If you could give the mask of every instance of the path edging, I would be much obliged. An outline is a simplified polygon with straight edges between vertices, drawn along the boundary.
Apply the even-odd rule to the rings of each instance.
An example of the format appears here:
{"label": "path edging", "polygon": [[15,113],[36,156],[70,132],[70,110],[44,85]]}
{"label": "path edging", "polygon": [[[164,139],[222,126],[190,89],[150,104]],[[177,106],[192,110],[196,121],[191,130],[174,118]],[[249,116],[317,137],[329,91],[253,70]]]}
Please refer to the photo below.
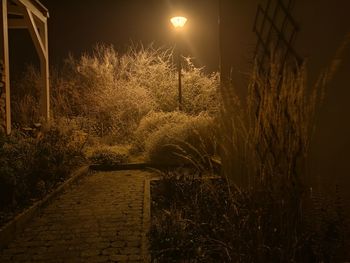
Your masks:
{"label": "path edging", "polygon": [[[181,166],[177,164],[169,164],[149,163],[113,163],[111,164],[91,164],[90,167],[91,170],[100,171],[111,171],[132,170],[141,170],[149,168],[158,169],[176,168]],[[218,171],[221,167],[221,163],[216,160],[212,160],[213,168]],[[183,166],[186,166],[186,165],[182,165]]]}
{"label": "path edging", "polygon": [[34,217],[39,214],[42,210],[44,208],[56,198],[60,194],[73,184],[75,182],[83,176],[87,174],[89,170],[89,166],[84,166],[79,168],[72,173],[70,178],[48,195],[43,199],[35,203],[31,206],[16,216],[9,222],[0,228],[0,250],[6,247],[11,241],[15,239],[16,236],[23,232],[24,229],[31,220]]}
{"label": "path edging", "polygon": [[[185,164],[181,165],[177,164],[165,164],[146,162],[136,162],[134,163],[122,163],[100,164],[91,164],[90,167],[91,170],[101,171],[105,171],[126,170],[141,170],[149,168],[160,169],[172,168],[176,168],[182,166],[188,166],[192,164]],[[211,158],[211,160],[213,167],[215,171],[219,172],[221,167],[221,161],[217,158]]]}
{"label": "path edging", "polygon": [[139,162],[141,163],[125,163],[105,164],[91,164],[90,167],[91,170],[102,171],[106,171],[125,170],[141,170],[149,168],[153,168],[158,169],[173,167],[177,167],[180,165],[166,165],[151,163]]}
{"label": "path edging", "polygon": [[145,178],[144,183],[144,190],[143,211],[143,222],[142,220],[143,227],[142,242],[141,247],[141,251],[143,259],[143,262],[149,263],[151,260],[149,250],[149,238],[148,234],[150,229],[151,223],[151,208],[150,204],[151,200],[150,193],[150,178]]}

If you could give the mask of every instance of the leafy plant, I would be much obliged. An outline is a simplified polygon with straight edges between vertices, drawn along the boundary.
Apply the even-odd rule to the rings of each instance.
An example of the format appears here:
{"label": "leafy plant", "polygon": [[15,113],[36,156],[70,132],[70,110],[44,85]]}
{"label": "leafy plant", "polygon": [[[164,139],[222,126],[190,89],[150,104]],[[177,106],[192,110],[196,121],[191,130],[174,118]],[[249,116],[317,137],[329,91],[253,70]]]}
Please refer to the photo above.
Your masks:
{"label": "leafy plant", "polygon": [[[51,73],[52,101],[53,112],[56,118],[83,118],[87,119],[85,131],[100,137],[112,134],[116,143],[126,143],[133,139],[133,133],[138,126],[141,119],[152,111],[160,111],[171,112],[177,110],[177,77],[173,62],[171,49],[156,49],[151,46],[147,48],[141,47],[132,47],[124,54],[118,54],[113,47],[101,44],[96,46],[92,52],[84,54],[77,58],[70,56],[66,59],[64,66],[61,70],[53,69]],[[218,98],[216,90],[218,86],[218,74],[206,75],[201,68],[196,68],[188,58],[183,71],[183,96],[185,113],[198,114],[202,112],[215,113],[219,108]],[[15,82],[14,86],[20,87],[21,92],[15,93],[14,106],[14,118],[20,125],[31,126],[33,122],[38,121],[38,101],[40,88],[39,84],[40,76],[31,66],[19,81]]]}
{"label": "leafy plant", "polygon": [[186,114],[182,112],[154,112],[152,111],[146,115],[143,119],[141,119],[140,123],[134,135],[135,139],[134,147],[140,150],[144,151],[146,142],[150,137],[154,133],[158,131],[163,127],[170,124],[175,126],[180,125],[188,121],[190,117]]}
{"label": "leafy plant", "polygon": [[20,131],[14,131],[10,136],[0,135],[0,181],[1,199],[0,210],[5,209],[15,209],[28,203],[35,197],[41,197],[48,191],[67,177],[71,172],[73,168],[82,162],[83,158],[82,149],[86,141],[86,134],[73,125],[69,125],[65,120],[58,120],[47,127],[43,127],[30,136]]}
{"label": "leafy plant", "polygon": [[149,161],[164,164],[178,164],[191,163],[196,165],[200,163],[204,164],[207,163],[209,158],[214,155],[215,151],[216,133],[215,120],[207,114],[202,114],[197,116],[193,116],[182,113],[175,112],[173,113],[154,113],[147,116],[141,123],[136,133],[138,145],[145,148],[145,154]]}
{"label": "leafy plant", "polygon": [[103,148],[105,149],[98,149],[93,152],[89,159],[93,162],[98,164],[107,165],[115,164],[126,163],[128,162],[128,155],[127,155],[124,153],[119,153],[107,148]]}

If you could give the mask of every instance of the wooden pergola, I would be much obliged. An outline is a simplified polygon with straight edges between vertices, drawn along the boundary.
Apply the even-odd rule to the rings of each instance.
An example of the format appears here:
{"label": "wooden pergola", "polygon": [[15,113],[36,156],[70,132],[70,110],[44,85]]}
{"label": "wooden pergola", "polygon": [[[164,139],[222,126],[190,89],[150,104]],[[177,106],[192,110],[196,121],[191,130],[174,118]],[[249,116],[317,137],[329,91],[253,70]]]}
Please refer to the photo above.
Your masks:
{"label": "wooden pergola", "polygon": [[49,11],[37,0],[1,0],[1,20],[2,22],[0,47],[1,45],[1,56],[3,63],[3,77],[2,84],[5,94],[5,117],[1,116],[3,120],[7,135],[11,133],[11,109],[10,104],[11,100],[10,95],[10,83],[9,60],[9,54],[8,33],[9,29],[28,29],[40,60],[41,78],[40,111],[40,117],[46,121],[50,120],[49,80],[49,66],[48,43],[48,33],[47,20],[49,17]]}

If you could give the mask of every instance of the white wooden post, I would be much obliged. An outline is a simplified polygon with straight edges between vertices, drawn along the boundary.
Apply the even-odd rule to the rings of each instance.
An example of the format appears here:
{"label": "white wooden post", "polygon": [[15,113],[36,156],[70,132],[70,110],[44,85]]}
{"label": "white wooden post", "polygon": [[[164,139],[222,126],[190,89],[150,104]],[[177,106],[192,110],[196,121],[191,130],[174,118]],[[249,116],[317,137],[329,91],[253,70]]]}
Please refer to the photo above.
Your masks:
{"label": "white wooden post", "polygon": [[49,64],[48,43],[48,34],[47,23],[43,23],[43,27],[42,38],[44,43],[45,53],[44,59],[40,59],[41,70],[42,82],[42,87],[40,101],[40,108],[41,116],[48,122],[50,119],[50,97],[49,68]]}
{"label": "white wooden post", "polygon": [[24,16],[31,37],[40,59],[41,76],[42,82],[41,88],[40,103],[40,111],[41,117],[47,121],[51,120],[50,119],[50,104],[49,81],[49,70],[48,47],[48,39],[47,18],[42,15],[36,12],[32,12],[31,7],[27,1],[23,0],[18,0],[22,4]]}
{"label": "white wooden post", "polygon": [[11,118],[10,97],[10,80],[9,59],[8,34],[8,25],[7,4],[7,0],[2,0],[2,4],[1,8],[2,14],[2,32],[3,48],[2,52],[3,52],[4,67],[5,83],[5,100],[6,108],[5,106],[6,112],[6,133],[9,134],[11,133]]}

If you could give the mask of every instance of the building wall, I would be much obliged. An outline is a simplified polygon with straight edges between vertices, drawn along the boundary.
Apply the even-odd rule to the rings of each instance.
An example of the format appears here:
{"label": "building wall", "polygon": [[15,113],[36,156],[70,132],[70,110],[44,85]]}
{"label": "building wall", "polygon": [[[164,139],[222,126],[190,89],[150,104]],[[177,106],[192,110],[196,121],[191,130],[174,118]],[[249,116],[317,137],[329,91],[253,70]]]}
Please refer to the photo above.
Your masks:
{"label": "building wall", "polygon": [[[311,161],[311,166],[312,176],[311,181],[315,187],[319,187],[332,190],[337,185],[344,195],[349,205],[350,201],[350,158],[350,82],[350,46],[341,54],[342,63],[336,72],[333,79],[326,88],[325,99],[321,107],[316,124],[316,129],[312,144]],[[347,0],[339,0],[335,1],[327,0],[310,0],[306,1],[298,0],[295,7],[295,17],[301,27],[296,44],[296,48],[302,56],[307,59],[309,71],[309,82],[311,86],[315,81],[320,73],[326,69],[334,59],[337,49],[342,45],[346,34],[350,34],[350,17],[348,12],[350,9],[350,2]]]}

